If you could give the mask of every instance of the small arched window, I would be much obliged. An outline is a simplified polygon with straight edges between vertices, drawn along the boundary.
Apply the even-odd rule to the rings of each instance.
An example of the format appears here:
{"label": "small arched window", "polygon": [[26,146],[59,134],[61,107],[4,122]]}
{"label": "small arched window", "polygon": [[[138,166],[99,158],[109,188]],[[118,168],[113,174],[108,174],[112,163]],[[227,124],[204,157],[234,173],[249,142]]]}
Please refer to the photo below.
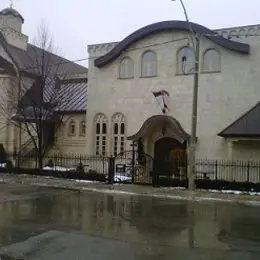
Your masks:
{"label": "small arched window", "polygon": [[69,135],[75,135],[76,133],[76,125],[74,120],[71,120],[69,123]]}
{"label": "small arched window", "polygon": [[128,58],[128,57],[124,58],[123,58],[120,63],[119,72],[119,78],[124,79],[133,78],[134,76],[134,64],[132,60],[133,59]]}
{"label": "small arched window", "polygon": [[192,49],[188,47],[184,47],[180,49],[177,54],[177,62],[178,60],[177,69],[177,74],[189,74],[194,73],[195,67],[195,58],[194,53]]}
{"label": "small arched window", "polygon": [[96,133],[95,131],[95,151],[96,155],[101,155],[105,156],[106,155],[107,137],[107,121],[108,123],[107,117],[103,114],[99,113],[101,114],[97,114],[94,119]]}
{"label": "small arched window", "polygon": [[85,136],[86,134],[86,122],[84,121],[83,120],[80,124],[80,134],[81,136]]}
{"label": "small arched window", "polygon": [[142,77],[149,77],[156,76],[157,74],[157,57],[155,53],[151,51],[145,51],[142,57],[142,69],[141,73]]}
{"label": "small arched window", "polygon": [[219,72],[221,70],[220,65],[220,57],[219,52],[214,49],[209,49],[205,51],[203,57],[203,72]]}
{"label": "small arched window", "polygon": [[115,156],[125,151],[125,143],[126,139],[125,132],[125,120],[126,122],[125,116],[121,113],[117,113],[112,116],[113,132],[113,152],[114,156]]}

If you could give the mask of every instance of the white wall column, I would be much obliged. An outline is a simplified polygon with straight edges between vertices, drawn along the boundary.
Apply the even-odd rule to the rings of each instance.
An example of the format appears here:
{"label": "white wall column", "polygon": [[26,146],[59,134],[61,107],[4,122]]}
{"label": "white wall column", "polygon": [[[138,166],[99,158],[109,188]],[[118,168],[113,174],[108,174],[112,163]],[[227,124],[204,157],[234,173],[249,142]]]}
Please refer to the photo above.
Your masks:
{"label": "white wall column", "polygon": [[233,159],[233,155],[234,141],[233,140],[229,140],[228,143],[228,159],[231,160]]}

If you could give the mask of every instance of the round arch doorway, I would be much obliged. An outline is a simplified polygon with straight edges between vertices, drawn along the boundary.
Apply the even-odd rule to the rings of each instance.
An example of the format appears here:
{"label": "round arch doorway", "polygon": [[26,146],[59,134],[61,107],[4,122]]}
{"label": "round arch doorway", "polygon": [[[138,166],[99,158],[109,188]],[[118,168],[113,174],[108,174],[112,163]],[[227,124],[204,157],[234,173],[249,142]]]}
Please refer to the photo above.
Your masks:
{"label": "round arch doorway", "polygon": [[171,176],[175,178],[185,177],[187,173],[186,171],[187,165],[187,152],[186,150],[187,146],[187,142],[181,143],[175,139],[168,137],[163,137],[156,141],[154,145],[154,169],[157,174],[167,176]]}

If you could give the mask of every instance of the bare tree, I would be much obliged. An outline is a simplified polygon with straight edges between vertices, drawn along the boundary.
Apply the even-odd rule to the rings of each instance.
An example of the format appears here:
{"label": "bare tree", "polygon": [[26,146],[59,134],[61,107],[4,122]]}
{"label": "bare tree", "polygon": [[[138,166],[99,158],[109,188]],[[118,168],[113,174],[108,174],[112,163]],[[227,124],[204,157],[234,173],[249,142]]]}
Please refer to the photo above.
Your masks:
{"label": "bare tree", "polygon": [[[19,129],[20,143],[18,150],[19,158],[29,152],[31,156],[34,155],[37,167],[42,169],[44,156],[54,141],[54,137],[55,133],[62,123],[64,114],[61,112],[69,101],[73,96],[71,89],[63,88],[61,82],[67,78],[68,74],[64,65],[67,61],[53,53],[57,52],[54,47],[53,42],[46,25],[42,23],[38,30],[36,41],[34,43],[35,46],[31,46],[32,49],[26,57],[27,61],[27,66],[20,69],[14,72],[11,79],[5,87],[5,94],[2,98],[0,112],[7,123]],[[20,140],[24,133],[28,138],[28,140]],[[31,151],[26,151],[29,146]]]}

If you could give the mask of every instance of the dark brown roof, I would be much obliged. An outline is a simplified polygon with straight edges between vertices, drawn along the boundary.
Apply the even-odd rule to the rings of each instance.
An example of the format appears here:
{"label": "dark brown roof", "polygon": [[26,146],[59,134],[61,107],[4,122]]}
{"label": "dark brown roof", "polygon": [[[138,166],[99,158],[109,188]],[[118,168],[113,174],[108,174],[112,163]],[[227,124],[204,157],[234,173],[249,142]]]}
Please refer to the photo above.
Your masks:
{"label": "dark brown roof", "polygon": [[[38,67],[36,63],[40,61],[41,59],[42,52],[43,50],[38,47],[34,45],[30,44],[27,45],[27,50],[20,49],[11,45],[7,44],[7,49],[9,54],[14,60],[17,66],[22,70],[30,72],[34,72],[37,73],[38,72],[34,69]],[[52,53],[45,51],[44,51],[46,56],[47,53],[47,58],[53,68],[56,64],[59,68],[58,69],[58,74],[63,74],[61,73],[70,74],[74,74],[87,73],[87,68],[76,63],[68,60],[62,57]]]}
{"label": "dark brown roof", "polygon": [[257,104],[244,114],[241,116],[234,122],[223,130],[218,135],[222,137],[260,137],[260,102],[257,103]]}

